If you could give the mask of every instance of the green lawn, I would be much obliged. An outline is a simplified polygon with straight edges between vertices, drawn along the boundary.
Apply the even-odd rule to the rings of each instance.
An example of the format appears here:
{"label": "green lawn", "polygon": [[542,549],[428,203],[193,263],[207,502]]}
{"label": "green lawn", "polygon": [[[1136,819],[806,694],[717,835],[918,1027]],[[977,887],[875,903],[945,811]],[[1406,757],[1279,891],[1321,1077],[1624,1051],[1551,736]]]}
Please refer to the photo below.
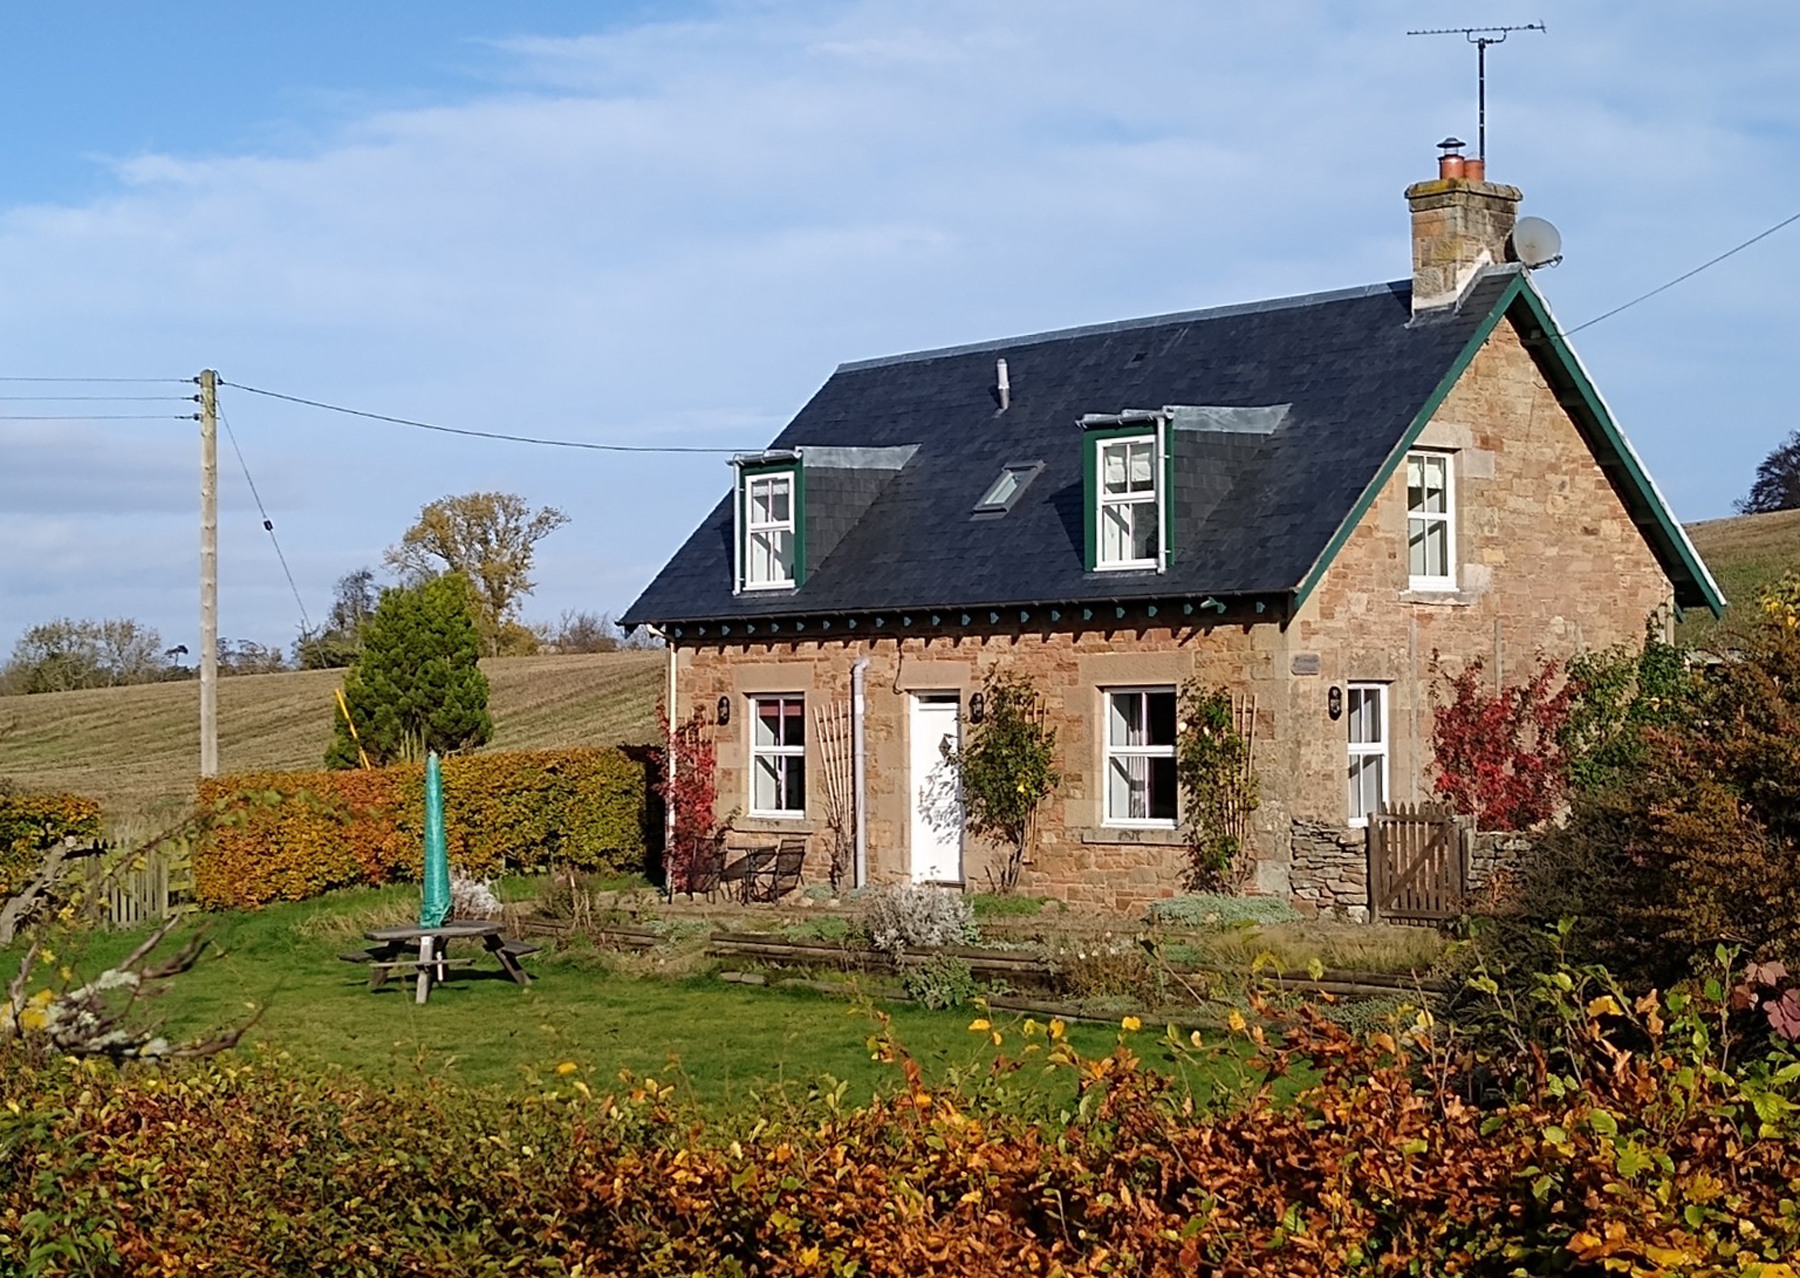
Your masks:
{"label": "green lawn", "polygon": [[[730,986],[709,974],[666,980],[619,974],[609,956],[588,951],[546,952],[526,961],[539,979],[524,989],[509,983],[485,955],[416,1006],[410,982],[369,992],[364,968],[339,961],[336,954],[359,947],[358,930],[384,913],[398,919],[417,897],[414,886],[202,917],[212,944],[193,971],[173,981],[153,1011],[175,1037],[197,1035],[261,1014],[245,1045],[266,1044],[304,1061],[340,1064],[376,1079],[411,1073],[443,1075],[473,1084],[518,1084],[572,1061],[592,1078],[665,1070],[675,1059],[696,1100],[707,1106],[736,1107],[778,1083],[802,1087],[827,1074],[849,1083],[853,1100],[899,1081],[894,1066],[872,1062],[867,1040],[877,1031],[874,1006],[890,1013],[897,1038],[935,1080],[949,1067],[980,1065],[994,1055],[986,1036],[969,1032],[970,1010],[934,1013],[908,1004],[872,1005],[810,992]],[[125,955],[143,932],[109,932],[51,942],[56,962],[87,976]],[[1071,1025],[1070,1036],[1084,1054],[1105,1054],[1116,1036],[1109,1027]],[[10,979],[19,959],[17,952],[0,952],[0,979]],[[1152,1051],[1155,1027],[1145,1027],[1142,1050]],[[1073,1089],[1072,1077],[1064,1071],[1053,1085]],[[1015,1032],[1005,1046],[1010,1053],[1023,1045]]]}

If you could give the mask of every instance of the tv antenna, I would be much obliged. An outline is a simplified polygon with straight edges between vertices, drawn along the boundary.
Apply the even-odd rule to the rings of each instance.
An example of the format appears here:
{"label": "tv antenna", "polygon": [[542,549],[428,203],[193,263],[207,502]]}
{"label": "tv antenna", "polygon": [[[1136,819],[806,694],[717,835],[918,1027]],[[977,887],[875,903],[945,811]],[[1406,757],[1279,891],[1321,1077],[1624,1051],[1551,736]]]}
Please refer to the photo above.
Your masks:
{"label": "tv antenna", "polygon": [[1545,23],[1537,22],[1518,26],[1474,27],[1412,30],[1405,33],[1410,36],[1462,34],[1468,42],[1476,45],[1478,53],[1478,158],[1485,163],[1486,156],[1485,91],[1485,60],[1487,49],[1492,45],[1504,43],[1510,33],[1525,31],[1546,32]]}

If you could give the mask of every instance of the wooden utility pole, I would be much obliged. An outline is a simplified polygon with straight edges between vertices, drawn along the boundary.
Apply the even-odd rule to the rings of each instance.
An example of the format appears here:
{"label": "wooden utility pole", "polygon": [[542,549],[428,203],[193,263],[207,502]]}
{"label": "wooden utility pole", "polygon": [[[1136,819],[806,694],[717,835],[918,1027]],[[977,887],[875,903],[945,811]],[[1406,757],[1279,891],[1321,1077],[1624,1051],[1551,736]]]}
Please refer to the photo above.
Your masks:
{"label": "wooden utility pole", "polygon": [[206,369],[200,373],[202,467],[201,490],[200,605],[200,642],[199,665],[200,699],[200,776],[209,778],[218,774],[217,710],[218,648],[217,596],[218,576],[217,553],[217,371]]}

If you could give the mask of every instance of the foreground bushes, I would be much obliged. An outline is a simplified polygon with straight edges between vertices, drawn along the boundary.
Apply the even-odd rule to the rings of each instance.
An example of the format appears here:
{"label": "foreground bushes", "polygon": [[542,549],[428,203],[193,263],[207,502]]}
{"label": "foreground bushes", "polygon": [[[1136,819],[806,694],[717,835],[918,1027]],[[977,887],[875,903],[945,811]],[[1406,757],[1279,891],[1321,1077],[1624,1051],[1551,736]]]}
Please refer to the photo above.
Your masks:
{"label": "foreground bushes", "polygon": [[[527,1096],[467,1092],[429,1082],[397,1089],[304,1072],[283,1056],[121,1076],[102,1066],[0,1059],[0,1255],[30,1272],[436,1274],[1160,1274],[1735,1274],[1747,1278],[1795,1278],[1785,1259],[1800,1249],[1797,1063],[1727,1064],[1718,1004],[1678,994],[1628,1005],[1551,981],[1544,987],[1566,1021],[1568,1050],[1484,1064],[1493,1094],[1471,1103],[1472,1065],[1429,1029],[1356,1038],[1315,1018],[1286,1027],[1280,1048],[1254,1023],[1209,1046],[1125,1029],[1109,1056],[1081,1059],[1052,1025],[1023,1024],[1022,1060],[1067,1080],[1065,1113],[1046,1116],[1006,1061],[959,1087],[934,1092],[890,1041],[874,1046],[899,1064],[894,1093],[853,1109],[828,1081],[806,1106],[741,1116],[715,1128],[679,1106],[669,1083],[634,1079],[598,1095],[572,1065],[559,1066]],[[1196,1059],[1211,1076],[1239,1081],[1207,1099],[1143,1065],[1140,1050]],[[1296,1071],[1311,1080],[1296,1096],[1276,1090]],[[1011,1034],[977,1019],[972,1031]]]}
{"label": "foreground bushes", "polygon": [[[201,782],[200,803],[209,823],[194,854],[195,887],[201,902],[214,907],[252,906],[279,899],[297,900],[337,887],[379,884],[418,877],[422,858],[423,767],[403,765],[375,770],[237,775]],[[645,866],[646,764],[619,749],[574,748],[454,757],[444,762],[446,817],[451,861],[466,876],[485,877],[501,872],[567,866],[588,870],[637,871]]]}
{"label": "foreground bushes", "polygon": [[1532,964],[1534,939],[1559,919],[1574,918],[1567,949],[1581,959],[1601,962],[1635,985],[1667,984],[1687,973],[1722,938],[1800,969],[1800,728],[1800,580],[1791,579],[1764,597],[1758,618],[1733,634],[1730,655],[1692,671],[1671,660],[1668,650],[1649,645],[1634,671],[1614,678],[1613,689],[1600,703],[1611,733],[1594,755],[1598,771],[1574,795],[1567,823],[1539,834],[1502,894],[1490,948],[1497,962]]}
{"label": "foreground bushes", "polygon": [[102,835],[102,811],[97,801],[70,794],[8,794],[0,791],[0,900],[19,890],[37,869],[46,850],[66,837],[89,841]]}

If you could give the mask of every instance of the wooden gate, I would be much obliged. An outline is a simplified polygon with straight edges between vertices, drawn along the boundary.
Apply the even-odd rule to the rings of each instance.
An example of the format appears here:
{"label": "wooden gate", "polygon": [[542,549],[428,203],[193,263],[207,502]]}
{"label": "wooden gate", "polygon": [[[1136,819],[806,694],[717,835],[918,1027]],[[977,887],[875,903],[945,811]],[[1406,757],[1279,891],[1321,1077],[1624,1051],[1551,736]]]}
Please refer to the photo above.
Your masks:
{"label": "wooden gate", "polygon": [[1382,810],[1371,817],[1367,831],[1370,884],[1371,917],[1377,921],[1430,926],[1457,917],[1462,911],[1469,880],[1470,831],[1446,808],[1431,804],[1384,806]]}
{"label": "wooden gate", "polygon": [[85,880],[92,904],[101,919],[116,926],[129,926],[191,911],[194,903],[191,859],[184,848],[135,853],[114,849],[87,859]]}

